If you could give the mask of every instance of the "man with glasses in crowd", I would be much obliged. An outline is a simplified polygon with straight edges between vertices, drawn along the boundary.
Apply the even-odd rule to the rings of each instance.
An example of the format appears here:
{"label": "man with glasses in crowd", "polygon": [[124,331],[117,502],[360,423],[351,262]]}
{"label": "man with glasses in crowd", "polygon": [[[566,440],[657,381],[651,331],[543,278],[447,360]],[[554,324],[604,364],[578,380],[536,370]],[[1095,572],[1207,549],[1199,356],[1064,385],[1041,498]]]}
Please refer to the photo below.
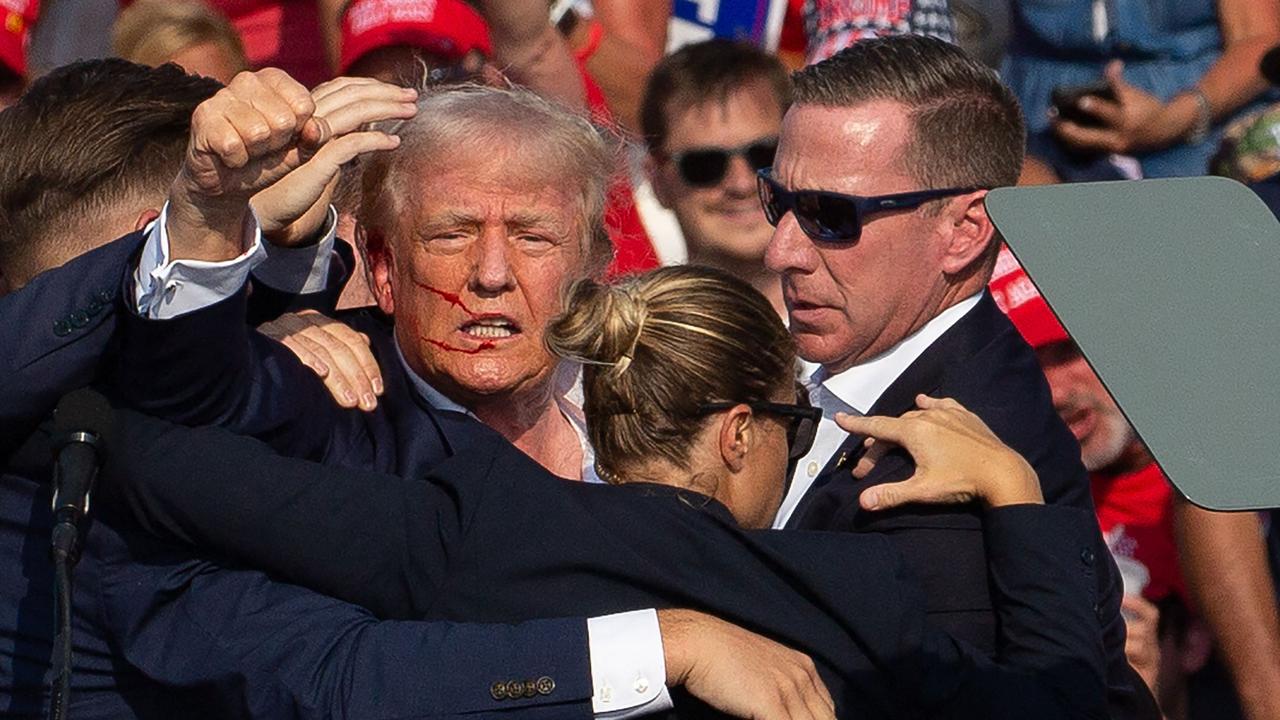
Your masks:
{"label": "man with glasses in crowd", "polygon": [[783,116],[790,102],[790,79],[778,59],[749,44],[720,38],[685,46],[662,60],[651,73],[641,107],[641,123],[648,151],[647,171],[657,200],[675,215],[687,245],[689,263],[719,268],[751,283],[783,313],[782,295],[777,276],[763,265],[764,251],[772,231],[761,212],[756,191],[755,171],[772,164]]}
{"label": "man with glasses in crowd", "polygon": [[[989,189],[1016,183],[1023,158],[1025,128],[1017,101],[991,70],[946,41],[905,35],[859,43],[794,75],[794,103],[784,118],[775,166],[760,173],[759,187],[765,213],[776,228],[765,254],[766,267],[781,276],[790,329],[802,358],[819,366],[810,379],[811,398],[825,411],[813,449],[800,460],[774,526],[787,528],[884,532],[894,539],[924,583],[931,608],[945,628],[983,648],[993,648],[997,623],[982,566],[985,553],[977,508],[933,508],[911,504],[924,497],[911,477],[916,468],[906,453],[847,434],[834,422],[837,414],[898,416],[914,410],[919,394],[953,397],[974,412],[1036,468],[1046,501],[1094,510],[1078,444],[1054,411],[1048,386],[1032,352],[986,292],[1000,246],[983,202]],[[1080,572],[1097,576],[1097,611],[1109,658],[1108,683],[1112,717],[1159,717],[1153,700],[1126,662],[1117,572],[1098,533],[1095,550],[1081,553]]]}

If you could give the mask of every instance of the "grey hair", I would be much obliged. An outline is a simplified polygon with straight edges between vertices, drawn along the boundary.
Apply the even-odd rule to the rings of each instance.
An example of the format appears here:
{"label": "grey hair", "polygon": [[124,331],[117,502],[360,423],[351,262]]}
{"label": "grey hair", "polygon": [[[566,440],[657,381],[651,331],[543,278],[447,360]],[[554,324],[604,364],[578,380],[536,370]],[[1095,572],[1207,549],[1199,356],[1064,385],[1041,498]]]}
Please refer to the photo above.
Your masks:
{"label": "grey hair", "polygon": [[401,144],[396,150],[374,155],[362,162],[359,219],[364,228],[386,228],[393,218],[403,217],[409,199],[400,188],[413,186],[400,180],[407,174],[430,171],[431,159],[464,148],[491,148],[517,140],[525,151],[532,147],[536,156],[551,166],[560,168],[566,183],[580,183],[583,241],[588,274],[599,275],[613,258],[613,246],[606,229],[607,195],[621,165],[621,143],[609,130],[595,126],[588,118],[524,88],[463,84],[429,88],[420,92],[417,114],[412,119],[376,126],[380,130],[400,136]]}

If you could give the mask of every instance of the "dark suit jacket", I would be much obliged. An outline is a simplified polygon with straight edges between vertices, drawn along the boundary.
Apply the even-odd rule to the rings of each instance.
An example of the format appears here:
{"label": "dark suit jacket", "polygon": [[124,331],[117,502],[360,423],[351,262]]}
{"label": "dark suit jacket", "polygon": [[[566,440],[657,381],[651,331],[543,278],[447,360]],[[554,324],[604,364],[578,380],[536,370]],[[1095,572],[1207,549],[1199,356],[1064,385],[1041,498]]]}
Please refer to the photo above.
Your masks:
{"label": "dark suit jacket", "polygon": [[885,537],[742,530],[722,506],[706,497],[663,486],[602,486],[559,480],[486,428],[477,428],[470,447],[435,468],[425,480],[330,467],[275,456],[264,445],[217,430],[165,427],[141,416],[125,416],[118,430],[122,445],[108,474],[113,493],[150,531],[208,548],[374,610],[378,615],[507,622],[560,614],[600,614],[641,606],[700,608],[810,653],[822,670],[843,717],[1104,717],[1102,640],[1094,619],[1094,565],[1080,560],[1093,541],[1093,516],[1072,508],[1025,506],[998,509],[987,516],[985,534],[991,545],[991,581],[1002,626],[998,662],[925,624],[923,601]]}
{"label": "dark suit jacket", "polygon": [[[1079,446],[1052,406],[1049,388],[1033,352],[987,293],[977,305],[939,338],[883,393],[868,414],[898,416],[914,408],[916,394],[952,397],[978,415],[1000,439],[1023,455],[1038,472],[1046,502],[1094,512],[1088,478],[1080,459]],[[986,580],[981,513],[973,506],[913,506],[887,512],[870,513],[859,508],[858,495],[870,485],[907,479],[916,469],[909,455],[900,451],[888,454],[865,479],[857,480],[848,472],[860,455],[862,436],[850,436],[810,487],[788,523],[787,528],[886,533],[903,553],[908,565],[922,578],[932,617],[950,632],[986,650],[996,647],[997,621]],[[1117,717],[1158,717],[1149,692],[1128,666],[1124,653],[1124,624],[1119,612],[1121,594],[1118,573],[1098,529],[1088,555],[1096,566],[1098,604],[1094,621],[1103,631],[1109,658],[1108,681],[1113,714]]]}
{"label": "dark suit jacket", "polygon": [[[552,654],[562,671],[560,704],[530,701],[527,717],[587,717],[589,690],[583,621],[541,621],[517,627],[473,627],[439,623],[382,624],[366,610],[240,568],[213,572],[202,562],[154,564],[172,551],[119,523],[114,529],[91,521],[84,556],[76,570],[72,718],[436,717],[503,709],[484,692],[468,692],[462,681],[504,673],[523,678],[549,666],[545,656]],[[0,716],[44,718],[54,622],[51,567],[49,562],[51,443],[46,430],[31,432],[62,395],[93,380],[108,354],[120,315],[115,298],[142,238],[135,233],[38,276],[27,287],[0,298],[0,366],[7,378],[0,386],[0,603]],[[298,299],[259,285],[242,311],[255,322],[296,307],[332,307],[343,278],[333,275],[327,291]],[[349,250],[341,249],[346,263],[334,263],[339,276],[350,266]],[[502,648],[502,652],[476,652],[485,646]]]}

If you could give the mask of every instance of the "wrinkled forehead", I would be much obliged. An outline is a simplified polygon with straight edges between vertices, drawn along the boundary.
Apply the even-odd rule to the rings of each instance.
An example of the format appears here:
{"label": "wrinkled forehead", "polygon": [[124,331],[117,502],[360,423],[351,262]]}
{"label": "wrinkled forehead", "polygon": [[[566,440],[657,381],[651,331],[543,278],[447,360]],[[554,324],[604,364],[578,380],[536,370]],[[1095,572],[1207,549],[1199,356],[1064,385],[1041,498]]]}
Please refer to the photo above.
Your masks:
{"label": "wrinkled forehead", "polygon": [[549,225],[566,235],[580,231],[589,182],[572,163],[566,162],[544,145],[503,140],[485,142],[477,138],[464,137],[450,147],[440,143],[417,143],[392,151],[402,154],[392,160],[383,192],[395,192],[399,207],[390,219],[398,225],[407,220],[415,223],[431,220],[442,213],[469,215],[507,223]]}

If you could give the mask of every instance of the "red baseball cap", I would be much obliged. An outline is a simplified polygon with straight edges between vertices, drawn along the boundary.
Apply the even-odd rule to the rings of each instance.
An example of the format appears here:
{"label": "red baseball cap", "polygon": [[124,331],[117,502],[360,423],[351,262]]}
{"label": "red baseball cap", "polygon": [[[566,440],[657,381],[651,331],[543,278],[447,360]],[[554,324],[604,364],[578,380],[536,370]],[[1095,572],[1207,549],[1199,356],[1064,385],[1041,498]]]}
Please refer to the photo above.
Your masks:
{"label": "red baseball cap", "polygon": [[361,56],[379,48],[396,45],[413,46],[452,60],[461,59],[475,49],[488,57],[491,53],[491,45],[487,27],[479,14],[462,0],[352,0],[343,16],[339,71],[344,74]]}
{"label": "red baseball cap", "polygon": [[1028,343],[1035,349],[1071,339],[1069,335],[1006,245],[1002,245],[993,276],[988,287],[997,305],[1006,314]]}
{"label": "red baseball cap", "polygon": [[37,18],[39,9],[39,0],[0,0],[0,13],[2,17],[0,32],[0,63],[20,76],[25,77],[27,73],[26,52],[31,26]]}

